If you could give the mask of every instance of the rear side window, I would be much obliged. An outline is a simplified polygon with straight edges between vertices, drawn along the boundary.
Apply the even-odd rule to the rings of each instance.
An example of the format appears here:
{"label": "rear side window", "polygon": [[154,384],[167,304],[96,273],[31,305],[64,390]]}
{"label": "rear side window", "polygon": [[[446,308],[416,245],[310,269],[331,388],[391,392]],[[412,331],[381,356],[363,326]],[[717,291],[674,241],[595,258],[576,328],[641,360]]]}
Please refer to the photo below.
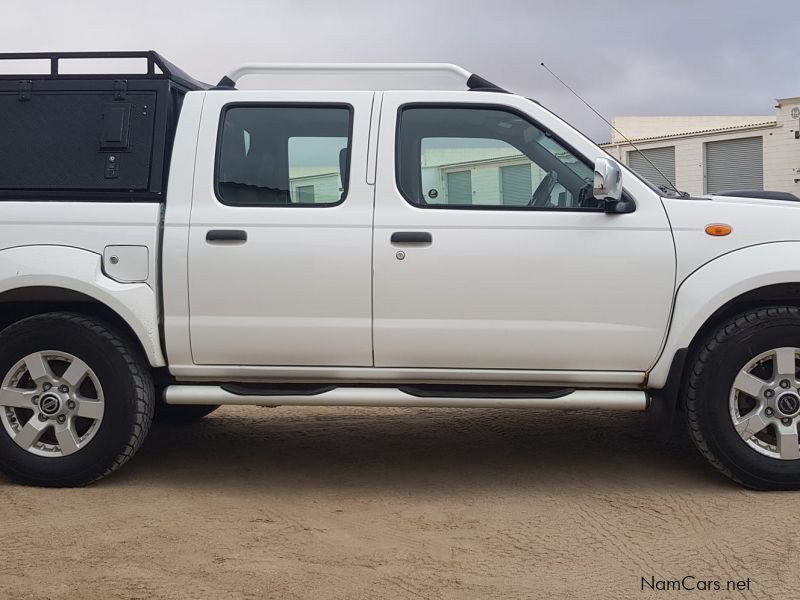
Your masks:
{"label": "rear side window", "polygon": [[350,158],[352,109],[346,106],[313,106],[235,105],[226,109],[222,118],[217,160],[216,190],[219,200],[225,204],[239,206],[331,206],[341,203],[346,196]]}

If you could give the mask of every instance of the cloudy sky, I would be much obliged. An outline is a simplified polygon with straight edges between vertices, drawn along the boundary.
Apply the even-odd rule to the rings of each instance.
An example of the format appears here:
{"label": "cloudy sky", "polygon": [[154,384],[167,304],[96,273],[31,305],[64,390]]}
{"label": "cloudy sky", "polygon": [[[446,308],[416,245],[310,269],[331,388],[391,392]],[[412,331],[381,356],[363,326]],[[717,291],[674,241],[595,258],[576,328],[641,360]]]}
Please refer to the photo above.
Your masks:
{"label": "cloudy sky", "polygon": [[538,65],[542,60],[609,118],[620,115],[773,114],[774,98],[800,95],[799,51],[796,40],[800,6],[796,0],[663,0],[659,2],[642,0],[571,1],[567,0],[395,0],[390,2],[351,0],[220,0],[114,2],[89,0],[18,2],[3,0],[0,51],[155,49],[196,77],[212,83],[233,66],[246,61],[298,62],[424,61],[453,62],[517,92],[537,99],[598,141],[610,139],[609,129]]}

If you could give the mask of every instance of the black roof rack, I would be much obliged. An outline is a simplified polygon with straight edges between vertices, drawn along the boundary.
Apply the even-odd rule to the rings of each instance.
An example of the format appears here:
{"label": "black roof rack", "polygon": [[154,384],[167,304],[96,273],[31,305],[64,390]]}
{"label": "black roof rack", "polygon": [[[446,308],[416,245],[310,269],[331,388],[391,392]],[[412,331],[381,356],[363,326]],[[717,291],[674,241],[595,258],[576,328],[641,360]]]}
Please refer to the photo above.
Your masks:
{"label": "black roof rack", "polygon": [[[49,60],[49,73],[30,74],[8,73],[0,73],[0,79],[12,79],[16,80],[21,78],[36,79],[110,79],[114,78],[137,79],[168,79],[190,90],[207,89],[212,86],[195,79],[153,50],[147,51],[111,51],[89,52],[44,52],[0,53],[0,61],[7,60]],[[64,59],[127,59],[138,58],[147,60],[146,73],[119,73],[115,74],[75,73],[66,74],[59,71],[59,60]]]}

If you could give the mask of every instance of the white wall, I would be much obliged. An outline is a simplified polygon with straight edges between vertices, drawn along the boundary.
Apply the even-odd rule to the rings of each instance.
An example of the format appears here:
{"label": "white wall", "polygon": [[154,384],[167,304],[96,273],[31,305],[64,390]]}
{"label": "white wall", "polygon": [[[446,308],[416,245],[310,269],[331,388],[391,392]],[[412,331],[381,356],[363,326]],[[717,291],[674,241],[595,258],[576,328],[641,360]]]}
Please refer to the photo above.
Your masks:
{"label": "white wall", "polygon": [[[471,169],[473,196],[474,202],[476,201],[482,204],[501,204],[500,173],[499,167],[495,166],[491,167],[480,167]],[[524,164],[524,160],[519,162]]]}
{"label": "white wall", "polygon": [[[711,141],[753,137],[759,136],[763,137],[764,160],[764,188],[776,191],[786,191],[795,193],[800,197],[800,185],[794,184],[790,165],[794,165],[800,157],[800,140],[794,140],[793,133],[789,142],[786,127],[780,126],[741,130],[730,132],[683,137],[638,143],[637,147],[644,149],[675,146],[676,187],[693,195],[701,195],[706,193],[705,172],[705,144]],[[615,157],[627,165],[627,152],[633,150],[632,146],[625,144],[604,147]]]}
{"label": "white wall", "polygon": [[800,139],[796,139],[795,135],[800,129],[800,118],[791,117],[792,108],[800,111],[800,98],[791,98],[778,101],[778,108],[776,112],[777,128],[769,132],[764,138],[765,189],[791,192],[800,197],[800,183],[795,183],[794,178],[800,179]]}
{"label": "white wall", "polygon": [[294,177],[290,179],[290,192],[292,200],[296,202],[299,196],[297,193],[297,187],[314,186],[314,203],[329,203],[338,201],[341,195],[341,185],[338,172],[334,173],[322,173],[314,175],[309,175],[301,177]]}

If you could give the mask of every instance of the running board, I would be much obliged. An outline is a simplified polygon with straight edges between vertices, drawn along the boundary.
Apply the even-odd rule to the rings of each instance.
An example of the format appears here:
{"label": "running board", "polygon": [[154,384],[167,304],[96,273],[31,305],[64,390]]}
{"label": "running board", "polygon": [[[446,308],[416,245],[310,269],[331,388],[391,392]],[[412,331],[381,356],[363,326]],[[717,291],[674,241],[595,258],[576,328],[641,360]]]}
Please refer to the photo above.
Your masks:
{"label": "running board", "polygon": [[415,394],[413,387],[404,388],[380,387],[339,387],[321,386],[316,389],[284,390],[279,393],[265,389],[263,395],[249,389],[246,393],[234,393],[228,390],[238,390],[233,384],[224,386],[206,385],[170,385],[164,391],[165,403],[175,405],[255,405],[273,407],[284,405],[295,406],[427,407],[482,408],[595,409],[629,411],[645,411],[648,407],[648,397],[645,391],[629,390],[576,390],[568,389],[562,394],[545,393],[540,395],[532,392],[530,396],[478,396],[466,393],[459,395],[441,395]]}

